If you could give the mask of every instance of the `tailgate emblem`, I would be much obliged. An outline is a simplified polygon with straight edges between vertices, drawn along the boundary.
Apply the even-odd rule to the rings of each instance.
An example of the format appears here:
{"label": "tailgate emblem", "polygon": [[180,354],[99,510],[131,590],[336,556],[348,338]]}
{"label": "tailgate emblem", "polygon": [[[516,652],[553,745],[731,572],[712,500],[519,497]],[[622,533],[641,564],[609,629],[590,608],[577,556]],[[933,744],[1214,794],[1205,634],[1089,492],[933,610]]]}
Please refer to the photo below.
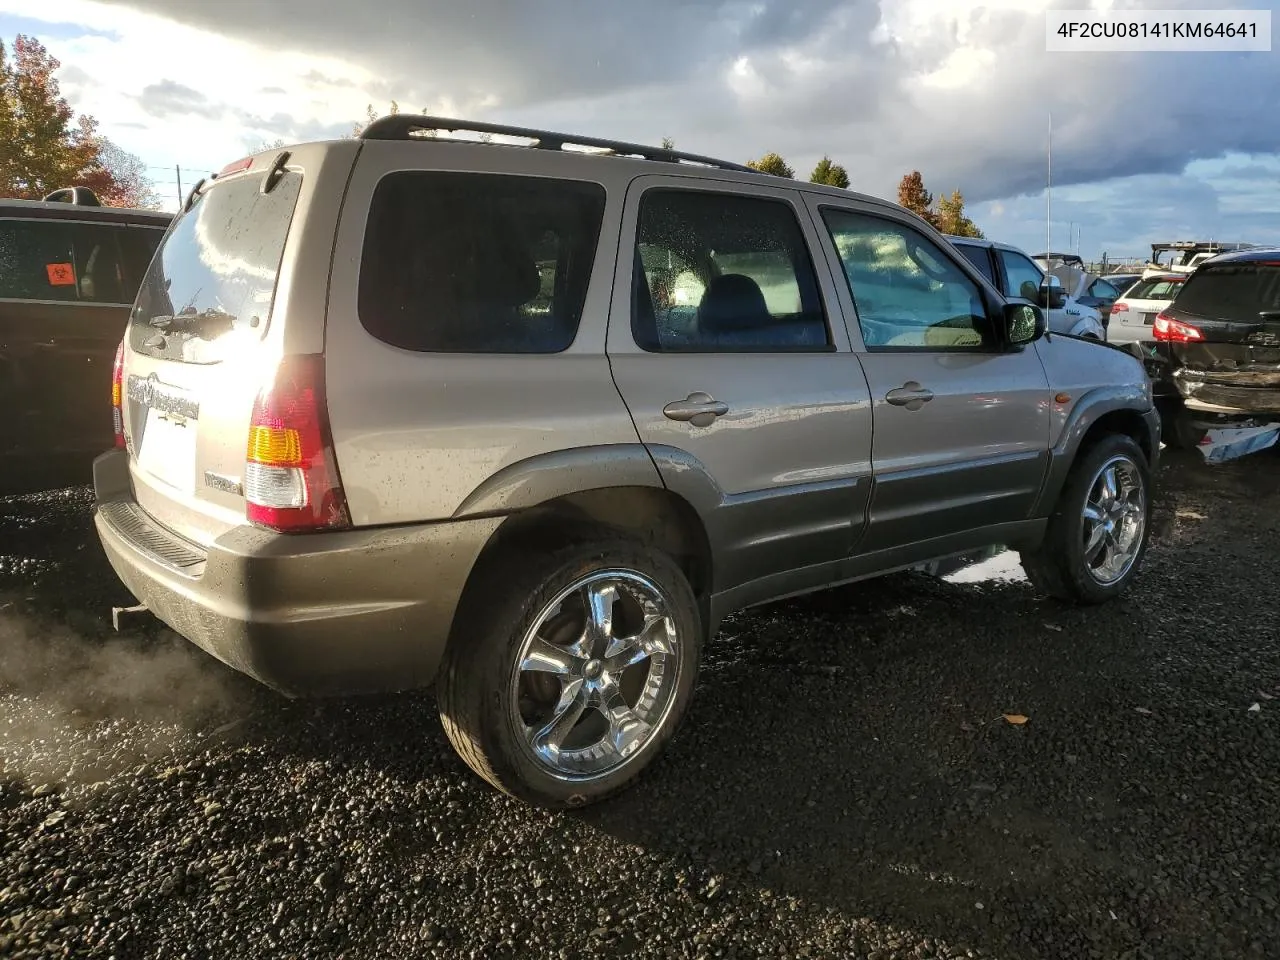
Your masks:
{"label": "tailgate emblem", "polygon": [[204,476],[205,485],[213,489],[238,496],[243,496],[243,487],[237,478],[222,475],[212,471],[205,471]]}
{"label": "tailgate emblem", "polygon": [[1245,339],[1248,343],[1261,346],[1280,346],[1280,334],[1268,331],[1256,331],[1247,335]]}
{"label": "tailgate emblem", "polygon": [[180,389],[161,383],[154,372],[145,378],[130,374],[128,385],[128,395],[130,400],[163,414],[171,414],[184,419],[197,419],[199,414],[199,403],[183,393]]}

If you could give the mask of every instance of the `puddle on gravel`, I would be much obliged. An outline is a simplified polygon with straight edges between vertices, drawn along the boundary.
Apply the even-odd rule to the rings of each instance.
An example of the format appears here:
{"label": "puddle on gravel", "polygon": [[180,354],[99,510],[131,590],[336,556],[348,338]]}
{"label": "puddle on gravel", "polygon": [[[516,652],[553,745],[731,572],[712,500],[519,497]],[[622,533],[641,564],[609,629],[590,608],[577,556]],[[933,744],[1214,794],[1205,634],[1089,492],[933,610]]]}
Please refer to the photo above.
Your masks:
{"label": "puddle on gravel", "polygon": [[112,634],[100,639],[80,635],[64,626],[39,624],[10,612],[0,610],[0,776],[25,780],[30,785],[94,782],[149,760],[174,754],[185,744],[202,738],[230,717],[247,712],[244,694],[221,667],[170,633],[154,638]]}
{"label": "puddle on gravel", "polygon": [[948,583],[963,584],[998,583],[1026,582],[1027,578],[1020,562],[1019,554],[1011,550],[1006,550],[1000,553],[945,575],[941,578]]}

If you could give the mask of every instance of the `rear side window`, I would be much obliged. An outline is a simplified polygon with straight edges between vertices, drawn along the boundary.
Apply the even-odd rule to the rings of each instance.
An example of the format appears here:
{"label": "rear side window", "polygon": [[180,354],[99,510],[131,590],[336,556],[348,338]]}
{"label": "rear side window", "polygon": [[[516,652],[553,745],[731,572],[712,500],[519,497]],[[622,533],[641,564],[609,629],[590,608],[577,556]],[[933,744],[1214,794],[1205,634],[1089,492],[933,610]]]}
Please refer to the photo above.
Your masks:
{"label": "rear side window", "polygon": [[162,229],[139,226],[40,218],[0,220],[0,299],[128,306],[132,304],[148,262],[163,235]]}
{"label": "rear side window", "polygon": [[640,205],[633,289],[633,331],[637,344],[651,352],[779,352],[829,349],[829,335],[813,263],[793,207],[784,201],[716,192],[656,189],[645,192]]}
{"label": "rear side window", "polygon": [[280,264],[302,183],[301,174],[287,170],[267,194],[262,194],[263,175],[244,175],[213,184],[197,197],[193,206],[175,223],[144,278],[130,322],[129,339],[132,350],[159,359],[195,363],[217,363],[229,357],[239,348],[262,338],[270,317]]}
{"label": "rear side window", "polygon": [[958,243],[953,245],[986,279],[996,286],[997,282],[992,269],[990,256],[986,248],[973,246],[969,244]]}
{"label": "rear side window", "polygon": [[368,333],[393,346],[417,352],[554,354],[567,349],[576,337],[594,261],[605,204],[605,189],[596,183],[531,177],[451,172],[404,171],[386,175],[375,189],[364,240],[358,302],[360,321]]}
{"label": "rear side window", "polygon": [[1181,311],[1211,320],[1220,320],[1237,323],[1259,323],[1276,317],[1263,318],[1260,314],[1280,312],[1280,263],[1242,262],[1202,267],[1185,282],[1175,301],[1175,306]]}

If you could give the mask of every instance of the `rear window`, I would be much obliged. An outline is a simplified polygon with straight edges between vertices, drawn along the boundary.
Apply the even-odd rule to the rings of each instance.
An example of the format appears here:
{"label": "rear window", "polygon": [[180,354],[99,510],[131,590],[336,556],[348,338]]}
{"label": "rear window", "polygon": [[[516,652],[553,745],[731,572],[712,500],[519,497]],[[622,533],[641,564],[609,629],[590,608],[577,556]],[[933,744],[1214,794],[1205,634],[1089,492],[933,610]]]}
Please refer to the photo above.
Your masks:
{"label": "rear window", "polygon": [[1280,311],[1280,263],[1244,262],[1202,267],[1185,282],[1175,301],[1178,310],[1207,319],[1241,323],[1258,323],[1263,320],[1259,313]]}
{"label": "rear window", "polygon": [[386,343],[409,351],[450,353],[557,353],[567,348],[576,336],[595,256],[605,202],[604,188],[595,183],[515,176],[448,172],[405,171],[382,178],[373,197],[364,243],[359,284],[359,317],[366,331]]}
{"label": "rear window", "polygon": [[269,322],[281,259],[301,187],[302,175],[288,170],[268,193],[262,194],[263,174],[241,176],[215,183],[196,198],[193,207],[176,222],[144,278],[130,322],[129,337],[132,350],[159,359],[193,363],[217,363],[234,354],[239,347],[261,339]]}
{"label": "rear window", "polygon": [[0,220],[0,299],[125,306],[132,304],[149,261],[164,234],[162,229],[143,226],[40,218]]}
{"label": "rear window", "polygon": [[1154,278],[1146,280],[1140,280],[1130,288],[1124,295],[1127,299],[1144,300],[1171,300],[1176,297],[1184,281],[1180,279],[1174,280]]}

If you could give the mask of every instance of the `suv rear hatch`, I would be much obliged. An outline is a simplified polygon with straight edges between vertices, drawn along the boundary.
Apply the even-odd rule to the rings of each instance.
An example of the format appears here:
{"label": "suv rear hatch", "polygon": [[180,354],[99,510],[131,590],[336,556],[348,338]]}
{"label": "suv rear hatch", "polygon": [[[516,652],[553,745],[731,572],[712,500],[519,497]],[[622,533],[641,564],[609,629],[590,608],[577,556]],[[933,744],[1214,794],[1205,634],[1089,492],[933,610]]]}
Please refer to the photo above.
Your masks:
{"label": "suv rear hatch", "polygon": [[1172,380],[1190,407],[1262,414],[1280,414],[1280,254],[1272,259],[1253,258],[1202,264],[1183,285],[1173,302],[1155,319],[1153,336],[1165,346]]}
{"label": "suv rear hatch", "polygon": [[[276,460],[298,445],[300,433],[284,422],[297,411],[279,409],[280,396],[260,395],[282,370],[297,383],[291,397],[319,405],[319,435],[324,435],[323,382],[300,382],[322,375],[322,364],[306,362],[323,351],[323,313],[334,222],[356,146],[314,145],[288,153],[270,153],[229,165],[212,183],[197,190],[188,209],[175,221],[143,280],[122,345],[120,379],[121,411],[137,505],[165,527],[196,544],[207,545],[228,530],[254,520],[253,485],[288,483],[290,477],[246,463],[255,448]],[[332,201],[318,202],[316,181],[338,182]],[[302,273],[309,278],[300,295],[292,296],[293,278]],[[327,245],[303,238],[304,220]]]}

